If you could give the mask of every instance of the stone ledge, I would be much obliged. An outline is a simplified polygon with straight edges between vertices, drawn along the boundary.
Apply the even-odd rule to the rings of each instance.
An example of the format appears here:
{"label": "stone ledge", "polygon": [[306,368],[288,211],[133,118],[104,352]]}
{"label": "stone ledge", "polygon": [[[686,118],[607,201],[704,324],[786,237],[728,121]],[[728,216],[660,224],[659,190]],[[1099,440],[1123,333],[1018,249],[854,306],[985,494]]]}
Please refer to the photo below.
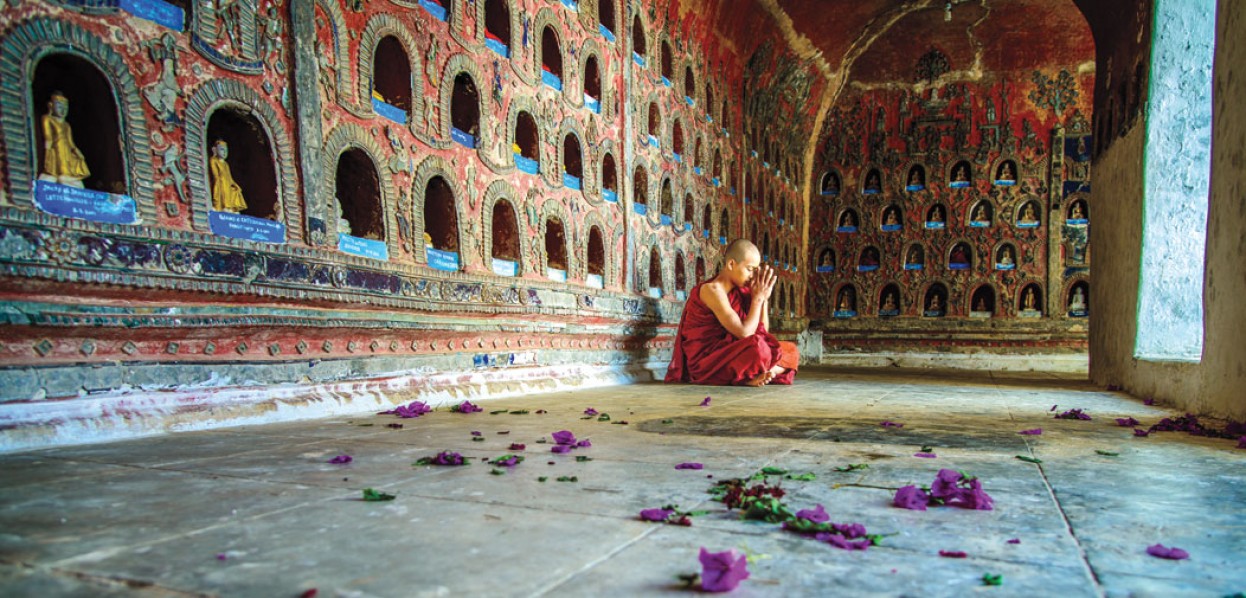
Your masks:
{"label": "stone ledge", "polygon": [[1027,371],[1084,374],[1088,373],[1089,359],[1087,354],[1045,354],[1039,353],[1023,354],[973,353],[825,353],[819,364],[842,367],[898,367],[903,368],[991,370],[1016,372]]}

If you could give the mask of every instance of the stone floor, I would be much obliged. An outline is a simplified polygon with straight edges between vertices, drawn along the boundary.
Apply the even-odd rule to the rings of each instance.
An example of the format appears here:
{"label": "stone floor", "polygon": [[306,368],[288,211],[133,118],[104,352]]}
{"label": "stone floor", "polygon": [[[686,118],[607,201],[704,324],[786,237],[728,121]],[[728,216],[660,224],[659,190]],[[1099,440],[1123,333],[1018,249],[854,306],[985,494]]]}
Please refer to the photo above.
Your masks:
{"label": "stone floor", "polygon": [[[1246,591],[1246,453],[1230,441],[1163,432],[1139,439],[1112,419],[1133,416],[1147,426],[1171,413],[1122,394],[1101,391],[1070,375],[810,369],[791,387],[748,389],[643,384],[484,402],[481,414],[434,412],[416,420],[376,414],[189,433],[117,443],[74,446],[0,456],[0,596],[301,596],[366,596],[483,595],[620,596],[686,593],[679,574],[699,572],[698,549],[746,551],[751,574],[736,595],[1025,596],[1223,596]],[[850,552],[729,512],[705,492],[715,480],[750,475],[767,466],[816,475],[813,481],[782,480],[792,510],[823,504],[835,523],[859,522],[885,538],[866,551]],[[941,467],[977,475],[996,504],[991,512],[942,507],[920,512],[892,507],[892,494],[903,484],[929,485]],[[670,504],[707,511],[687,527],[641,522],[638,511]],[[527,460],[497,476],[481,458],[503,455],[511,443],[525,443]],[[561,456],[539,441],[564,428],[593,444]],[[413,461],[446,449],[475,459],[469,467],[412,466]],[[1186,549],[1189,560],[1163,560],[1146,554],[1155,543]],[[1052,406],[1085,409],[1091,421],[1053,419]],[[363,502],[364,487],[397,495],[391,502]],[[610,415],[609,423],[582,415],[589,406]],[[983,574],[1003,575],[1001,587],[984,585]],[[673,469],[681,462],[703,462],[702,471]],[[354,457],[348,465],[326,463],[340,453]],[[941,558],[939,551],[965,551],[967,558]],[[869,464],[864,470],[836,472],[851,464]],[[925,447],[938,458],[914,458]],[[1042,427],[1039,437],[1017,432]],[[489,412],[526,409],[527,414]]]}

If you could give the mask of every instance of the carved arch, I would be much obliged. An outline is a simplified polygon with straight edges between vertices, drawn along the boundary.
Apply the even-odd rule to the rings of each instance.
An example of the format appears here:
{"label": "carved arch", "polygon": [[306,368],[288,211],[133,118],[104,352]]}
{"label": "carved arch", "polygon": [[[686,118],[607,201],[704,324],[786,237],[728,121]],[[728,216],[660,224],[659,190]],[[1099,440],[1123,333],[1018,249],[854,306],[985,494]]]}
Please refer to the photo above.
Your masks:
{"label": "carved arch", "polygon": [[457,176],[454,168],[444,157],[432,155],[424,159],[417,167],[413,176],[411,196],[414,214],[412,216],[413,237],[418,240],[415,244],[415,256],[417,263],[427,265],[427,256],[424,250],[424,243],[419,241],[426,230],[425,213],[425,195],[428,184],[436,176],[442,177],[450,188],[455,198],[454,202],[460,258],[460,268],[463,269],[477,262],[468,260],[469,255],[474,253],[464,241],[468,237],[464,230],[468,216],[465,210],[466,202],[460,199],[466,196],[461,177]]}
{"label": "carved arch", "polygon": [[462,73],[468,74],[476,87],[479,121],[479,137],[476,144],[476,150],[483,161],[487,151],[496,142],[493,138],[494,132],[490,122],[486,121],[487,115],[493,114],[488,105],[488,97],[481,85],[482,77],[479,67],[471,55],[463,53],[452,55],[446,62],[439,88],[438,132],[437,136],[442,139],[450,139],[451,119],[451,105],[453,98],[455,78]]}
{"label": "carved arch", "polygon": [[[363,151],[371,160],[380,180],[380,206],[383,211],[384,237],[389,249],[390,255],[398,255],[401,247],[398,239],[395,208],[398,196],[389,169],[384,167],[382,148],[364,128],[352,123],[341,123],[334,128],[326,138],[323,155],[325,183],[322,187],[321,205],[332,206],[336,189],[337,175],[337,163],[342,153],[349,149],[357,148]],[[327,217],[325,223],[331,239],[336,239],[338,232],[336,218]],[[332,209],[325,209],[322,213],[333,215]]]}
{"label": "carved arch", "polygon": [[[482,259],[491,260],[493,255],[493,228],[494,224],[493,213],[498,201],[505,200],[511,205],[515,218],[517,229],[521,230],[524,219],[522,212],[522,205],[518,198],[516,190],[506,180],[496,180],[486,188],[481,206],[482,232]],[[523,256],[524,252],[521,245],[519,259],[517,260],[518,268],[517,277],[522,277],[526,270]]]}
{"label": "carved arch", "polygon": [[357,70],[358,76],[356,101],[362,109],[366,118],[376,117],[372,109],[371,80],[366,74],[372,73],[374,69],[374,56],[377,44],[386,36],[393,35],[401,44],[410,64],[411,76],[411,113],[408,118],[407,126],[414,133],[416,129],[416,123],[425,111],[424,83],[425,79],[425,72],[418,46],[406,23],[391,14],[378,14],[370,19],[359,39],[357,59],[358,63]]}

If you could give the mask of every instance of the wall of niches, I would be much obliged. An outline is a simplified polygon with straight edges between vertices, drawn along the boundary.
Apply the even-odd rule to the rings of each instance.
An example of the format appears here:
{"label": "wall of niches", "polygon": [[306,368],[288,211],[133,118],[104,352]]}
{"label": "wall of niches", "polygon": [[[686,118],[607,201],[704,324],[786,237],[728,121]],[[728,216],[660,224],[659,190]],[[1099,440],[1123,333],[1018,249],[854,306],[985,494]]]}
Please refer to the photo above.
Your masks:
{"label": "wall of niches", "polygon": [[[176,0],[117,4],[87,0],[47,0],[7,6],[0,34],[0,177],[0,274],[11,291],[0,360],[10,384],[2,400],[38,395],[39,378],[73,382],[77,369],[39,377],[28,366],[73,367],[94,364],[267,362],[380,354],[415,357],[532,347],[593,349],[586,361],[663,361],[685,296],[697,282],[713,275],[727,240],[749,233],[782,275],[773,303],[790,331],[800,326],[802,194],[796,185],[798,147],[781,154],[780,132],[745,134],[752,117],[741,109],[746,56],[696,41],[716,36],[710,17],[658,3],[615,0],[245,0],[207,5]],[[792,62],[773,30],[754,69]],[[171,310],[194,314],[184,318],[151,315]]]}
{"label": "wall of niches", "polygon": [[[827,118],[815,169],[818,185],[812,201],[809,251],[811,291],[808,297],[810,313],[832,331],[825,336],[830,349],[847,350],[925,347],[1084,349],[1090,302],[1090,250],[1087,233],[1094,207],[1089,204],[1091,138],[1088,91],[1093,89],[1093,75],[1060,70],[1000,74],[979,82],[934,83],[939,73],[920,84],[857,91],[840,101]],[[919,62],[918,71],[947,61],[934,49]]]}

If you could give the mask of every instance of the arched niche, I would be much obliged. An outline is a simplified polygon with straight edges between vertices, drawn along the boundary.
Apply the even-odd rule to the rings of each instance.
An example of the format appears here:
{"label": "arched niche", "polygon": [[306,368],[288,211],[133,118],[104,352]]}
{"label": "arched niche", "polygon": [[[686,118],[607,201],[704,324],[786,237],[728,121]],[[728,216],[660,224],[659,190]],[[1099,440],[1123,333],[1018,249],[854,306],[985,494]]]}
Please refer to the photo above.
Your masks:
{"label": "arched niche", "polygon": [[695,201],[691,192],[687,192],[684,199],[682,215],[685,223],[686,223],[685,229],[690,230],[694,229],[696,216],[695,207]]}
{"label": "arched niche", "polygon": [[924,270],[926,262],[926,251],[924,245],[919,242],[915,242],[908,245],[904,254],[904,270]]}
{"label": "arched niche", "polygon": [[618,182],[617,167],[615,159],[612,153],[606,152],[602,158],[601,166],[602,170],[601,175],[601,181],[603,196],[607,201],[617,202],[618,198]]}
{"label": "arched niche", "polygon": [[834,299],[833,310],[836,317],[852,317],[856,315],[857,309],[857,288],[851,283],[842,283],[837,289],[834,295]]}
{"label": "arched niche", "polygon": [[[464,262],[459,254],[459,231],[454,189],[444,176],[437,174],[428,179],[422,190],[422,205],[423,243],[429,265],[438,269],[459,270]],[[428,253],[431,248],[434,252]]]}
{"label": "arched niche", "polygon": [[[109,193],[129,194],[125,160],[122,150],[118,108],[112,86],[104,73],[87,59],[71,53],[49,53],[37,61],[31,81],[30,92],[38,117],[32,120],[37,151],[37,172],[45,179],[55,182],[63,166],[56,166],[58,162],[71,162],[69,170],[59,181],[78,180],[83,188]],[[67,111],[64,117],[70,132],[67,136],[54,126],[50,113],[53,93],[64,99]],[[62,155],[62,159],[53,158],[49,161],[49,136],[61,150],[53,153]],[[78,148],[81,160],[72,150]]]}
{"label": "arched niche", "polygon": [[[33,182],[41,172],[42,143],[36,139],[52,88],[58,88],[69,97],[84,93],[99,93],[99,110],[111,103],[111,114],[107,116],[90,116],[94,108],[85,105],[97,98],[70,97],[68,120],[76,142],[93,174],[84,183],[116,187],[117,182],[124,184],[125,192],[136,200],[140,221],[154,223],[157,218],[154,193],[155,174],[144,102],[130,65],[113,47],[111,43],[69,22],[34,16],[7,25],[0,46],[0,80],[9,83],[0,87],[0,129],[3,133],[4,162],[10,202],[21,207],[33,207]],[[72,72],[54,68],[60,80],[39,79],[47,88],[34,89],[24,82],[35,84],[35,71],[43,60],[66,54],[85,61],[105,80],[103,88]],[[98,158],[87,156],[86,144],[97,150],[105,150],[104,144],[85,143],[86,139],[103,132],[90,132],[88,124],[73,125],[88,117],[100,119],[103,127],[114,126],[118,132],[110,138],[114,144],[119,140],[118,156],[103,162],[120,161],[122,176],[111,174],[109,165],[92,166]],[[87,86],[85,91],[74,91],[71,84]]]}
{"label": "arched niche", "polygon": [[1011,186],[1016,185],[1018,178],[1017,164],[1014,159],[1008,158],[999,161],[994,170],[993,179],[993,183],[998,186]]}
{"label": "arched niche", "polygon": [[724,207],[721,212],[719,223],[720,242],[724,242],[731,236],[730,213],[728,208]]}
{"label": "arched niche", "polygon": [[723,173],[722,175],[723,165],[721,151],[715,148],[714,162],[713,165],[712,175],[715,184],[720,184],[723,179]]}
{"label": "arched niche", "polygon": [[[516,118],[514,141],[516,147],[512,148],[516,155],[527,160],[532,174],[539,172],[540,164],[539,130],[532,115],[526,111],[520,111]],[[524,169],[524,164],[519,164],[521,169]]]}
{"label": "arched niche", "polygon": [[[240,213],[253,217],[280,221],[280,204],[277,175],[274,163],[272,146],[265,128],[252,112],[239,104],[227,103],[219,106],[208,115],[205,137],[208,152],[220,141],[227,143],[228,155],[226,161],[233,179],[241,189],[247,205]],[[215,184],[210,176],[209,189]]]}
{"label": "arched niche", "polygon": [[880,229],[883,231],[898,231],[902,230],[903,216],[902,208],[898,205],[893,203],[884,207],[880,215]]}
{"label": "arched niche", "polygon": [[879,294],[877,305],[878,309],[877,313],[879,317],[894,317],[899,315],[903,312],[902,297],[898,284],[894,283],[889,283],[884,286]]}
{"label": "arched niche", "polygon": [[1068,317],[1080,318],[1089,316],[1089,305],[1090,301],[1089,282],[1085,280],[1078,280],[1069,286],[1065,298],[1066,313]]}
{"label": "arched niche", "polygon": [[373,158],[360,147],[349,147],[339,154],[335,170],[334,189],[339,208],[338,232],[357,237],[376,240],[385,240],[385,213],[383,205],[381,180]]}
{"label": "arched niche", "polygon": [[858,259],[858,271],[864,272],[875,271],[879,269],[881,262],[881,252],[877,246],[871,245],[867,245],[861,249]]}
{"label": "arched niche", "polygon": [[574,132],[569,132],[564,136],[563,143],[563,168],[565,173],[576,179],[576,185],[583,177],[583,161],[580,141]]}
{"label": "arched niche", "polygon": [[[586,58],[584,72],[583,91],[586,101],[600,102],[602,95],[602,77],[598,59],[596,55],[590,55]],[[595,112],[600,113],[599,104]]]}
{"label": "arched niche", "polygon": [[966,215],[970,227],[977,228],[988,228],[992,226],[995,210],[993,205],[989,200],[983,199],[975,203]]}
{"label": "arched niche", "polygon": [[1019,255],[1016,246],[1010,242],[1002,242],[994,249],[994,269],[999,270],[1015,270],[1017,267],[1017,262]]}
{"label": "arched niche", "polygon": [[694,272],[695,278],[693,287],[706,279],[706,263],[704,257],[698,254],[695,261]]}
{"label": "arched niche", "polygon": [[451,118],[451,137],[466,147],[473,148],[478,147],[480,132],[480,97],[479,90],[470,74],[465,72],[459,72],[454,77],[454,86],[451,98],[450,108]]}
{"label": "arched niche", "polygon": [[1035,200],[1027,200],[1018,209],[1015,224],[1016,228],[1039,228],[1042,224],[1042,212],[1039,202]]}
{"label": "arched niche", "polygon": [[499,198],[493,205],[491,212],[491,246],[490,251],[494,266],[493,270],[501,274],[518,275],[523,271],[520,267],[522,261],[521,240],[516,207],[507,199]]}
{"label": "arched niche", "polygon": [[692,158],[692,166],[699,170],[695,171],[699,174],[702,162],[702,137],[698,135],[694,137],[693,144],[694,142]]}
{"label": "arched niche", "polygon": [[647,55],[647,46],[645,28],[640,16],[639,11],[633,16],[632,33],[632,51],[640,60],[636,61],[643,66]]}
{"label": "arched niche", "polygon": [[906,177],[905,190],[909,192],[921,191],[927,188],[927,176],[925,167],[920,164],[912,164],[909,169]]}
{"label": "arched niche", "polygon": [[754,202],[756,197],[753,192],[754,190],[754,180],[756,176],[754,172],[746,172],[744,178],[745,178],[744,185],[744,204],[750,204]]}
{"label": "arched niche", "polygon": [[586,253],[587,275],[586,281],[588,285],[597,288],[604,288],[606,256],[605,247],[601,230],[598,225],[590,225]]}
{"label": "arched niche", "polygon": [[707,81],[705,88],[705,104],[706,114],[712,121],[712,112],[715,106],[712,85]]}
{"label": "arched niche", "polygon": [[1017,298],[1017,313],[1022,317],[1037,317],[1041,316],[1044,308],[1044,303],[1043,290],[1041,285],[1037,283],[1030,283],[1023,287]]}
{"label": "arched niche", "polygon": [[877,168],[869,168],[862,182],[861,193],[865,195],[880,194],[883,189],[883,181],[881,171]]}
{"label": "arched niche", "polygon": [[598,8],[597,18],[599,27],[609,33],[608,37],[612,38],[618,30],[616,22],[616,13],[615,0],[598,0],[597,4]]}
{"label": "arched niche", "polygon": [[663,224],[669,224],[674,217],[674,202],[673,198],[672,185],[669,177],[663,179],[661,184],[660,199],[661,204],[660,209],[661,215],[665,221]]}
{"label": "arched niche", "polygon": [[690,65],[685,67],[684,88],[684,94],[689,105],[694,105],[697,96],[694,72]]}
{"label": "arched niche", "polygon": [[762,244],[761,246],[762,260],[767,262],[771,253],[770,236],[769,231],[762,233]]}
{"label": "arched niche", "polygon": [[923,295],[922,314],[925,317],[942,317],[946,315],[949,302],[948,291],[947,286],[941,282],[936,282],[929,285]]}
{"label": "arched niche", "polygon": [[815,262],[815,272],[822,273],[835,272],[837,263],[836,254],[833,248],[829,247],[823,247],[817,252],[817,256]]}
{"label": "arched niche", "polygon": [[648,206],[648,195],[649,191],[648,184],[648,175],[643,165],[637,165],[634,171],[633,180],[634,203],[639,206]]}
{"label": "arched niche", "polygon": [[660,47],[661,54],[660,61],[660,72],[665,84],[669,86],[674,77],[673,71],[674,69],[673,64],[674,62],[672,50],[669,40],[663,38]]}
{"label": "arched niche", "polygon": [[555,77],[561,82],[563,78],[563,60],[559,40],[555,29],[551,24],[542,28],[540,54],[540,64],[542,71],[549,73]]}
{"label": "arched niche", "polygon": [[687,274],[684,257],[682,252],[676,251],[674,275],[675,281],[675,290],[678,292],[684,292],[687,288]]}
{"label": "arched niche", "polygon": [[509,57],[512,46],[512,24],[511,11],[508,0],[484,0],[485,24],[485,32],[486,44],[503,56]]}
{"label": "arched niche", "polygon": [[1089,223],[1089,213],[1087,201],[1083,198],[1077,198],[1069,203],[1066,214],[1066,223],[1070,225],[1085,225]]}
{"label": "arched niche", "polygon": [[[379,114],[406,125],[413,110],[412,91],[412,70],[408,55],[401,41],[395,35],[385,35],[379,39],[374,49],[371,76],[372,86],[371,91],[373,108]],[[396,112],[386,108],[391,106]]]}
{"label": "arched niche", "polygon": [[713,212],[711,203],[707,201],[703,206],[702,215],[701,226],[704,238],[711,238],[713,234]]}
{"label": "arched niche", "polygon": [[659,298],[663,295],[663,290],[662,262],[659,247],[655,245],[651,248],[650,255],[648,273],[648,289],[650,297]]}
{"label": "arched niche", "polygon": [[659,108],[656,102],[650,102],[648,110],[648,134],[652,140],[659,138],[661,120]]}
{"label": "arched niche", "polygon": [[846,233],[855,233],[860,225],[860,218],[855,209],[851,208],[844,208],[840,213],[836,220],[837,224],[836,228],[837,232]]}
{"label": "arched niche", "polygon": [[952,244],[946,257],[949,270],[971,270],[973,266],[973,250],[968,242],[960,241]]}
{"label": "arched niche", "polygon": [[827,170],[820,179],[819,186],[819,191],[821,195],[828,196],[837,196],[841,188],[841,182],[838,173],[833,170]]}
{"label": "arched niche", "polygon": [[982,284],[975,289],[971,294],[971,299],[967,308],[972,317],[994,317],[996,309],[996,292],[994,287],[989,284]]}
{"label": "arched niche", "polygon": [[942,229],[946,228],[947,208],[943,204],[938,203],[931,206],[926,212],[924,225],[928,229]]}
{"label": "arched niche", "polygon": [[951,188],[966,188],[972,185],[973,179],[973,173],[972,168],[968,160],[960,160],[953,164],[948,173],[948,186]]}
{"label": "arched niche", "polygon": [[545,219],[544,242],[544,253],[546,260],[546,273],[548,278],[565,281],[569,266],[567,246],[567,236],[563,222],[558,216],[550,216]]}

